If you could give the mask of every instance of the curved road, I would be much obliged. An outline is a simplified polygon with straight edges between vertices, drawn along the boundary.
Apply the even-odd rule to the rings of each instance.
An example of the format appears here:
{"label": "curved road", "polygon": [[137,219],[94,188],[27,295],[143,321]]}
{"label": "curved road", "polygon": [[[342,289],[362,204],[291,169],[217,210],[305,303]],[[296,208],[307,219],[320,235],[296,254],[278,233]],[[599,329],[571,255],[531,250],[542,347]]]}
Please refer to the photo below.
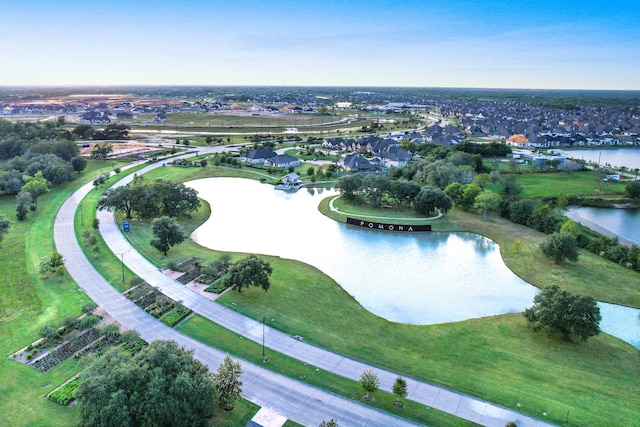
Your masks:
{"label": "curved road", "polygon": [[[304,425],[317,425],[323,420],[334,418],[342,425],[371,426],[416,425],[408,421],[279,375],[243,360],[243,397]],[[195,356],[215,370],[222,360],[224,354],[177,332],[147,314],[120,294],[100,276],[83,254],[74,234],[73,219],[77,204],[94,187],[89,182],[70,197],[59,211],[54,228],[56,246],[66,259],[65,265],[73,278],[90,297],[127,328],[137,330],[145,340],[173,339],[185,347],[195,349]],[[261,342],[263,325],[211,301],[165,275],[134,250],[119,230],[112,213],[101,210],[98,214],[101,235],[114,254],[125,262],[134,273],[175,300],[179,300],[195,312],[256,342]],[[409,399],[483,425],[501,427],[511,420],[521,426],[534,427],[552,425],[508,409],[407,377]],[[322,369],[357,381],[361,373],[369,368],[376,371],[380,379],[381,389],[390,390],[398,375],[299,341],[275,329],[266,327],[264,340],[267,347]],[[115,186],[127,184],[133,177],[129,176],[118,182]],[[160,166],[158,162],[143,169],[140,174]]]}

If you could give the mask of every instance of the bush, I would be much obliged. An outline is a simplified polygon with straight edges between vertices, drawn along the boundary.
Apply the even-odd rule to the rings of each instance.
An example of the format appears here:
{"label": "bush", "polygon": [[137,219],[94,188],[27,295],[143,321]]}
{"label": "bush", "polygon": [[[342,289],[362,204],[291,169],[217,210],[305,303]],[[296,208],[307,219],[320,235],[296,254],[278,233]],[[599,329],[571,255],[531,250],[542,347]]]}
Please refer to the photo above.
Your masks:
{"label": "bush", "polygon": [[549,236],[540,244],[540,248],[546,257],[554,259],[556,264],[561,264],[566,259],[573,261],[578,261],[579,249],[576,237],[572,234],[559,232],[561,233],[554,233]]}
{"label": "bush", "polygon": [[92,301],[82,306],[81,310],[83,314],[88,314],[90,313],[98,307],[98,305],[94,302]]}

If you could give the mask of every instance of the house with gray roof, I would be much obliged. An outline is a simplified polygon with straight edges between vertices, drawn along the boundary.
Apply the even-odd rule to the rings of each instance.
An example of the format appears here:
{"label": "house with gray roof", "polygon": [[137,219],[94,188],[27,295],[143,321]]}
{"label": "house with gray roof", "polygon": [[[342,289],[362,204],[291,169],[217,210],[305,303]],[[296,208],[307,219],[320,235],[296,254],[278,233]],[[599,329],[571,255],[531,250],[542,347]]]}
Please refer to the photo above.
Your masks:
{"label": "house with gray roof", "polygon": [[339,167],[341,167],[346,171],[368,171],[374,169],[374,165],[368,160],[359,154],[357,153],[351,153],[339,159],[337,163]]}
{"label": "house with gray roof", "polygon": [[267,147],[254,150],[241,154],[239,158],[241,162],[255,164],[265,164],[265,161],[274,157],[277,155],[270,147]]}
{"label": "house with gray roof", "polygon": [[301,161],[294,157],[287,154],[280,154],[273,157],[265,159],[264,164],[268,166],[282,168],[286,168],[291,166],[296,167],[300,165]]}

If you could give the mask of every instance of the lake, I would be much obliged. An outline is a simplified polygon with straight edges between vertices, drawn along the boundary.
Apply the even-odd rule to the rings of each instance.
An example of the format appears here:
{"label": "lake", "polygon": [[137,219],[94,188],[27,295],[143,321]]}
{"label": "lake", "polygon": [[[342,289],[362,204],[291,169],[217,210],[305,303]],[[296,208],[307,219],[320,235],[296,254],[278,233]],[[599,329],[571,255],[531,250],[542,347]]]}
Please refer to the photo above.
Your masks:
{"label": "lake", "polygon": [[[538,290],[511,272],[504,263],[497,244],[481,235],[470,233],[395,233],[365,229],[336,222],[322,215],[316,207],[323,198],[337,194],[334,190],[302,189],[292,194],[276,190],[272,186],[251,180],[232,178],[210,178],[186,183],[211,204],[211,217],[190,236],[193,240],[214,250],[264,254],[299,260],[316,267],[328,275],[370,312],[393,322],[412,324],[433,324],[459,321],[474,318],[522,311],[531,305]],[[630,330],[625,326],[617,328],[623,331],[623,339],[640,335],[638,326]],[[607,326],[606,332],[614,331],[613,327]]]}
{"label": "lake", "polygon": [[631,169],[640,168],[640,148],[604,148],[600,149],[595,148],[591,149],[583,149],[561,150],[560,151],[562,155],[568,158],[573,158],[577,160],[582,160],[596,162],[596,164],[599,160],[601,165],[624,166]]}
{"label": "lake", "polygon": [[575,212],[581,217],[615,234],[640,246],[640,209],[615,209],[584,207],[571,208]]}

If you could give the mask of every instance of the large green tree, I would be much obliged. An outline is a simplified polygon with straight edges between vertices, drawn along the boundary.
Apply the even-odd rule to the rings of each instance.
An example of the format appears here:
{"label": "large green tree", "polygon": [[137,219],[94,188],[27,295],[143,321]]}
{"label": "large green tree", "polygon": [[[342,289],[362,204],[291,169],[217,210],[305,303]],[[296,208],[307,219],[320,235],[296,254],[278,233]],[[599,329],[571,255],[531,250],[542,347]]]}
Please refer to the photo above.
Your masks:
{"label": "large green tree", "polygon": [[524,316],[536,331],[543,329],[550,335],[558,335],[565,340],[570,340],[572,335],[579,337],[584,341],[600,332],[599,324],[601,320],[600,310],[595,300],[589,296],[574,295],[561,289],[555,284],[544,288],[539,294],[534,297],[534,305],[523,312]]}
{"label": "large green tree", "polygon": [[127,218],[130,219],[133,208],[134,198],[132,190],[130,186],[121,186],[119,187],[111,188],[104,193],[98,204],[98,210],[118,210],[124,212]]}
{"label": "large green tree", "polygon": [[398,205],[401,210],[403,209],[405,202],[408,206],[413,202],[420,191],[421,187],[417,184],[409,181],[400,180],[398,181],[393,181],[390,187],[389,192],[390,197],[396,201],[397,201]]}
{"label": "large green tree", "polygon": [[636,199],[640,198],[640,181],[633,181],[626,185],[625,189],[625,193],[627,197],[634,199]]}
{"label": "large green tree", "polygon": [[492,212],[496,212],[498,209],[503,198],[498,194],[489,190],[484,190],[476,196],[474,203],[474,207],[476,211],[483,214],[483,218],[486,222],[487,213]]}
{"label": "large green tree", "polygon": [[364,177],[363,184],[363,189],[368,199],[372,202],[375,207],[378,207],[384,195],[390,190],[391,186],[391,180],[385,175],[373,174],[369,174]]}
{"label": "large green tree", "polygon": [[576,238],[573,234],[565,232],[557,232],[548,236],[539,246],[545,256],[554,260],[556,264],[561,264],[566,259],[572,261],[577,261],[579,253],[579,246]]}
{"label": "large green tree", "polygon": [[176,219],[164,216],[159,218],[155,218],[152,222],[152,230],[154,237],[150,242],[152,246],[162,252],[166,255],[171,246],[177,245],[183,242],[187,236],[183,228]]}
{"label": "large green tree", "polygon": [[243,287],[253,286],[257,286],[262,288],[266,292],[270,286],[269,277],[273,270],[269,263],[259,258],[255,255],[249,255],[249,256],[233,264],[230,268],[225,280],[230,287],[235,287],[238,292],[241,292]]}
{"label": "large green tree", "polygon": [[76,394],[80,416],[80,426],[195,426],[208,426],[213,415],[216,394],[214,380],[207,367],[195,359],[191,351],[187,351],[172,341],[155,341],[134,356],[119,348],[110,350],[100,357],[93,359],[87,369],[82,372],[82,379]]}
{"label": "large green tree", "polygon": [[446,195],[443,191],[438,188],[430,187],[423,187],[414,200],[414,209],[418,215],[428,215],[433,213],[438,210],[445,214],[452,206],[452,201],[450,197]]}
{"label": "large green tree", "polygon": [[99,143],[94,146],[90,154],[92,158],[97,159],[104,160],[112,153],[113,149],[113,145],[105,142],[106,143]]}
{"label": "large green tree", "polygon": [[37,198],[41,195],[49,192],[49,185],[48,181],[44,177],[42,171],[39,171],[33,176],[24,175],[23,179],[25,183],[20,190],[31,194],[33,202],[36,210],[37,208]]}

